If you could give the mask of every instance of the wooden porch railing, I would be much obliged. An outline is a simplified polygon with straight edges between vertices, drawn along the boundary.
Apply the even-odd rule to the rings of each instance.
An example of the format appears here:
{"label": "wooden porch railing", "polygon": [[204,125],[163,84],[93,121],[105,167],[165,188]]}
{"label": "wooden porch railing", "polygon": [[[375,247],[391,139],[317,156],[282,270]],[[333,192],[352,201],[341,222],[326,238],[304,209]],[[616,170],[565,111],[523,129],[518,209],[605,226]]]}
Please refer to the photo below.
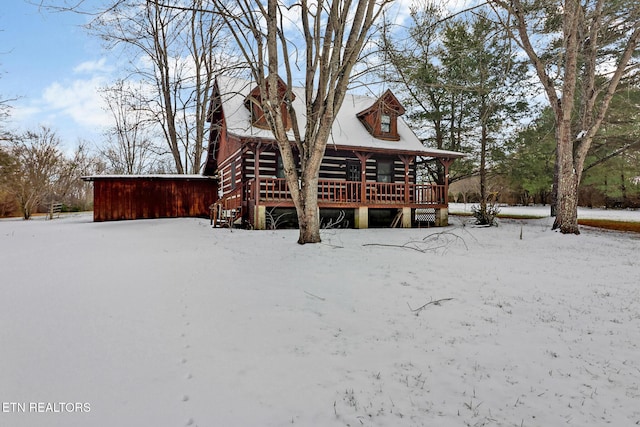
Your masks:
{"label": "wooden porch railing", "polygon": [[242,207],[243,197],[243,192],[244,188],[242,185],[238,185],[236,188],[229,193],[223,196],[219,201],[225,210],[230,210],[239,209]]}
{"label": "wooden porch railing", "polygon": [[229,193],[225,195],[210,206],[210,214],[211,224],[214,226],[221,224],[232,226],[233,222],[242,215],[243,193],[245,189],[241,184]]}
{"label": "wooden porch railing", "polygon": [[[388,204],[396,204],[440,205],[446,203],[445,185],[368,182],[343,181],[339,180],[318,180],[318,202],[323,203],[350,203],[383,205]],[[259,202],[291,202],[287,181],[281,178],[260,178]],[[256,199],[256,183],[255,179],[248,182],[246,196],[248,200]],[[362,185],[365,189],[363,199]]]}

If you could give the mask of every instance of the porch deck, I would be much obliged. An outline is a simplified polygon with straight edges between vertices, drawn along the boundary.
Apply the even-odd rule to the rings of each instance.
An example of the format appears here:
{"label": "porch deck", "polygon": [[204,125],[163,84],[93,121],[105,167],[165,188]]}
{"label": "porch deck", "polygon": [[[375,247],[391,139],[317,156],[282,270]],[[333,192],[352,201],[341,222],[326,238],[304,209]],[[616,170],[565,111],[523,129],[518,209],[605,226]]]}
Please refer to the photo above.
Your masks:
{"label": "porch deck", "polygon": [[[371,209],[424,209],[433,208],[437,212],[441,210],[445,212],[448,205],[446,185],[401,183],[361,182],[338,180],[318,180],[318,202],[319,208],[332,209],[356,209],[365,207]],[[216,212],[223,212],[229,217],[222,222],[234,222],[241,217],[248,218],[255,228],[260,228],[259,222],[254,216],[255,209],[259,207],[265,208],[292,208],[294,204],[286,180],[279,178],[260,178],[259,180],[253,179],[229,192],[222,197],[216,204]],[[435,221],[446,226],[446,220]],[[410,226],[411,221],[407,218],[405,226]],[[359,223],[367,223],[362,218]]]}
{"label": "porch deck", "polygon": [[[363,206],[374,208],[399,208],[403,207],[418,208],[447,207],[446,185],[399,183],[361,182],[338,180],[318,180],[318,203],[320,208],[355,208]],[[281,178],[261,178],[258,185],[254,178],[247,183],[242,200],[253,204],[269,206],[294,206],[286,180]]]}

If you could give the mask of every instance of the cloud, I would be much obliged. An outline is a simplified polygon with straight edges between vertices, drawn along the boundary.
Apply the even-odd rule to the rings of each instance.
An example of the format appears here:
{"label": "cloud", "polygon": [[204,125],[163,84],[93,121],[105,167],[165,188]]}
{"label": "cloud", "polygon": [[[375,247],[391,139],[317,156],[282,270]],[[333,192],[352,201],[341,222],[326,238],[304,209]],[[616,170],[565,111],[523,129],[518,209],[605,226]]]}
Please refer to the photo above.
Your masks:
{"label": "cloud", "polygon": [[105,77],[99,76],[95,76],[89,79],[78,79],[63,83],[55,82],[48,86],[44,91],[41,99],[42,109],[50,113],[68,116],[75,122],[82,126],[89,127],[101,127],[108,126],[110,122],[110,118],[104,109],[104,102],[99,93],[99,88],[107,84]]}
{"label": "cloud", "polygon": [[33,105],[25,105],[17,104],[12,106],[11,113],[11,118],[12,122],[24,122],[28,121],[31,117],[35,116],[41,113],[42,109],[40,107]]}
{"label": "cloud", "polygon": [[15,102],[11,114],[10,122],[17,131],[32,129],[40,125],[49,126],[67,141],[74,141],[80,139],[99,140],[104,130],[112,124],[111,116],[105,109],[105,103],[100,94],[100,88],[104,87],[111,83],[113,70],[106,59],[102,58],[98,60],[81,62],[70,70],[67,78],[55,80],[42,89],[38,96],[27,98],[21,98]]}
{"label": "cloud", "polygon": [[81,63],[72,69],[75,74],[87,73],[88,74],[98,73],[103,73],[111,71],[113,67],[107,67],[106,63],[106,59],[104,57],[98,60],[86,61]]}

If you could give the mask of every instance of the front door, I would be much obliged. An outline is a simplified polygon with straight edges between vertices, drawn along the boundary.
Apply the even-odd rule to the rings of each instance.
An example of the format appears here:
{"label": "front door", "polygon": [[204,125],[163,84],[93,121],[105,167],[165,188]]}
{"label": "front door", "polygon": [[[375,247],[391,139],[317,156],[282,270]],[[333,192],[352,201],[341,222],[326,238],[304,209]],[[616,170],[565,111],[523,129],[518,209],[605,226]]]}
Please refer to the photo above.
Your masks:
{"label": "front door", "polygon": [[358,200],[360,189],[358,184],[355,183],[361,182],[362,178],[362,173],[361,164],[359,161],[351,160],[347,160],[347,166],[346,164],[347,174],[346,178],[347,182],[347,191],[346,191],[349,202],[353,202]]}
{"label": "front door", "polygon": [[346,176],[347,181],[357,182],[361,181],[361,165],[359,161],[347,160],[347,178]]}

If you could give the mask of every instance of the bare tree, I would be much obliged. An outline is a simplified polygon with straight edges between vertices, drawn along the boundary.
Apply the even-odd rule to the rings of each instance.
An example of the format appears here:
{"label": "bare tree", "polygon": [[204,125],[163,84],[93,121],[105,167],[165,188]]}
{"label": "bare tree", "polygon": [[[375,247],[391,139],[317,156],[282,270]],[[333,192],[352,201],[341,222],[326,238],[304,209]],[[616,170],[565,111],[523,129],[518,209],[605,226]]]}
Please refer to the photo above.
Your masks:
{"label": "bare tree", "polygon": [[4,121],[8,118],[9,114],[10,107],[9,102],[12,100],[8,99],[0,99],[0,122]]}
{"label": "bare tree", "polygon": [[153,141],[151,130],[153,119],[149,116],[144,104],[141,85],[133,87],[122,80],[118,80],[115,84],[103,90],[102,95],[113,118],[114,124],[107,132],[108,143],[100,151],[101,155],[108,163],[108,168],[111,172],[121,174],[140,174],[149,173],[157,162],[160,149],[156,147]]}
{"label": "bare tree", "polygon": [[[223,0],[212,0],[211,4],[223,19],[236,41],[260,90],[261,98],[255,100],[261,107],[282,156],[285,175],[296,209],[300,231],[298,244],[320,242],[320,222],[317,200],[318,174],[333,122],[343,102],[354,68],[370,35],[373,25],[391,0],[319,0],[312,2],[305,0],[291,4],[275,0],[268,0],[264,3],[245,0],[230,2]],[[293,107],[292,87],[297,77],[304,81],[305,111],[296,111]],[[300,128],[298,116],[304,117],[304,128]],[[278,82],[283,73],[284,91]]]}
{"label": "bare tree", "polygon": [[15,211],[15,202],[12,194],[9,190],[9,182],[14,173],[16,166],[15,162],[9,148],[5,147],[3,144],[11,140],[11,136],[3,125],[9,116],[11,106],[10,105],[11,99],[4,98],[0,98],[0,217],[8,215]]}
{"label": "bare tree", "polygon": [[83,182],[81,176],[104,172],[104,164],[88,150],[88,143],[81,141],[70,156],[66,156],[60,148],[61,142],[53,129],[42,126],[36,131],[27,131],[22,134],[11,136],[8,144],[0,147],[0,215],[9,214],[18,209],[25,220],[30,219],[33,213],[53,201],[63,203],[73,209],[87,209],[91,201],[91,183]]}
{"label": "bare tree", "polygon": [[16,209],[15,201],[10,186],[11,181],[15,173],[17,165],[10,151],[7,147],[0,145],[0,217],[3,217],[12,214]]}
{"label": "bare tree", "polygon": [[[555,116],[556,128],[556,185],[557,191],[555,229],[559,228],[562,233],[580,234],[577,219],[578,189],[588,151],[600,128],[621,79],[639,65],[634,59],[640,40],[640,6],[637,1],[615,0],[574,0],[538,2],[518,0],[490,0],[503,24],[509,29],[513,38],[526,53],[534,67]],[[543,51],[535,46],[544,40],[552,40]]]}
{"label": "bare tree", "polygon": [[11,175],[7,177],[7,188],[14,198],[24,219],[28,220],[44,200],[47,195],[51,194],[58,179],[63,173],[63,155],[59,149],[60,141],[54,131],[46,127],[41,127],[38,132],[28,131],[21,135],[14,138],[11,146],[10,153],[15,164],[11,171]]}
{"label": "bare tree", "polygon": [[15,101],[15,98],[5,98],[0,95],[0,140],[6,140],[7,138],[6,132],[2,125],[9,117],[12,106],[11,107],[11,102]]}
{"label": "bare tree", "polygon": [[176,1],[167,0],[168,3],[188,6],[179,8],[163,7],[155,0],[112,0],[111,5],[98,14],[87,27],[90,31],[109,43],[109,47],[120,46],[131,55],[130,60],[131,72],[155,90],[144,100],[144,104],[163,134],[178,173],[199,173],[205,151],[206,112],[213,82],[214,73],[222,67],[222,50],[226,40],[221,31],[222,26],[216,15],[202,12],[203,0]]}
{"label": "bare tree", "polygon": [[64,157],[51,192],[48,196],[53,200],[63,202],[69,209],[80,210],[85,210],[89,209],[93,200],[93,183],[82,180],[83,176],[105,173],[105,165],[99,157],[90,152],[88,148],[89,143],[85,141],[80,141],[71,156]]}

